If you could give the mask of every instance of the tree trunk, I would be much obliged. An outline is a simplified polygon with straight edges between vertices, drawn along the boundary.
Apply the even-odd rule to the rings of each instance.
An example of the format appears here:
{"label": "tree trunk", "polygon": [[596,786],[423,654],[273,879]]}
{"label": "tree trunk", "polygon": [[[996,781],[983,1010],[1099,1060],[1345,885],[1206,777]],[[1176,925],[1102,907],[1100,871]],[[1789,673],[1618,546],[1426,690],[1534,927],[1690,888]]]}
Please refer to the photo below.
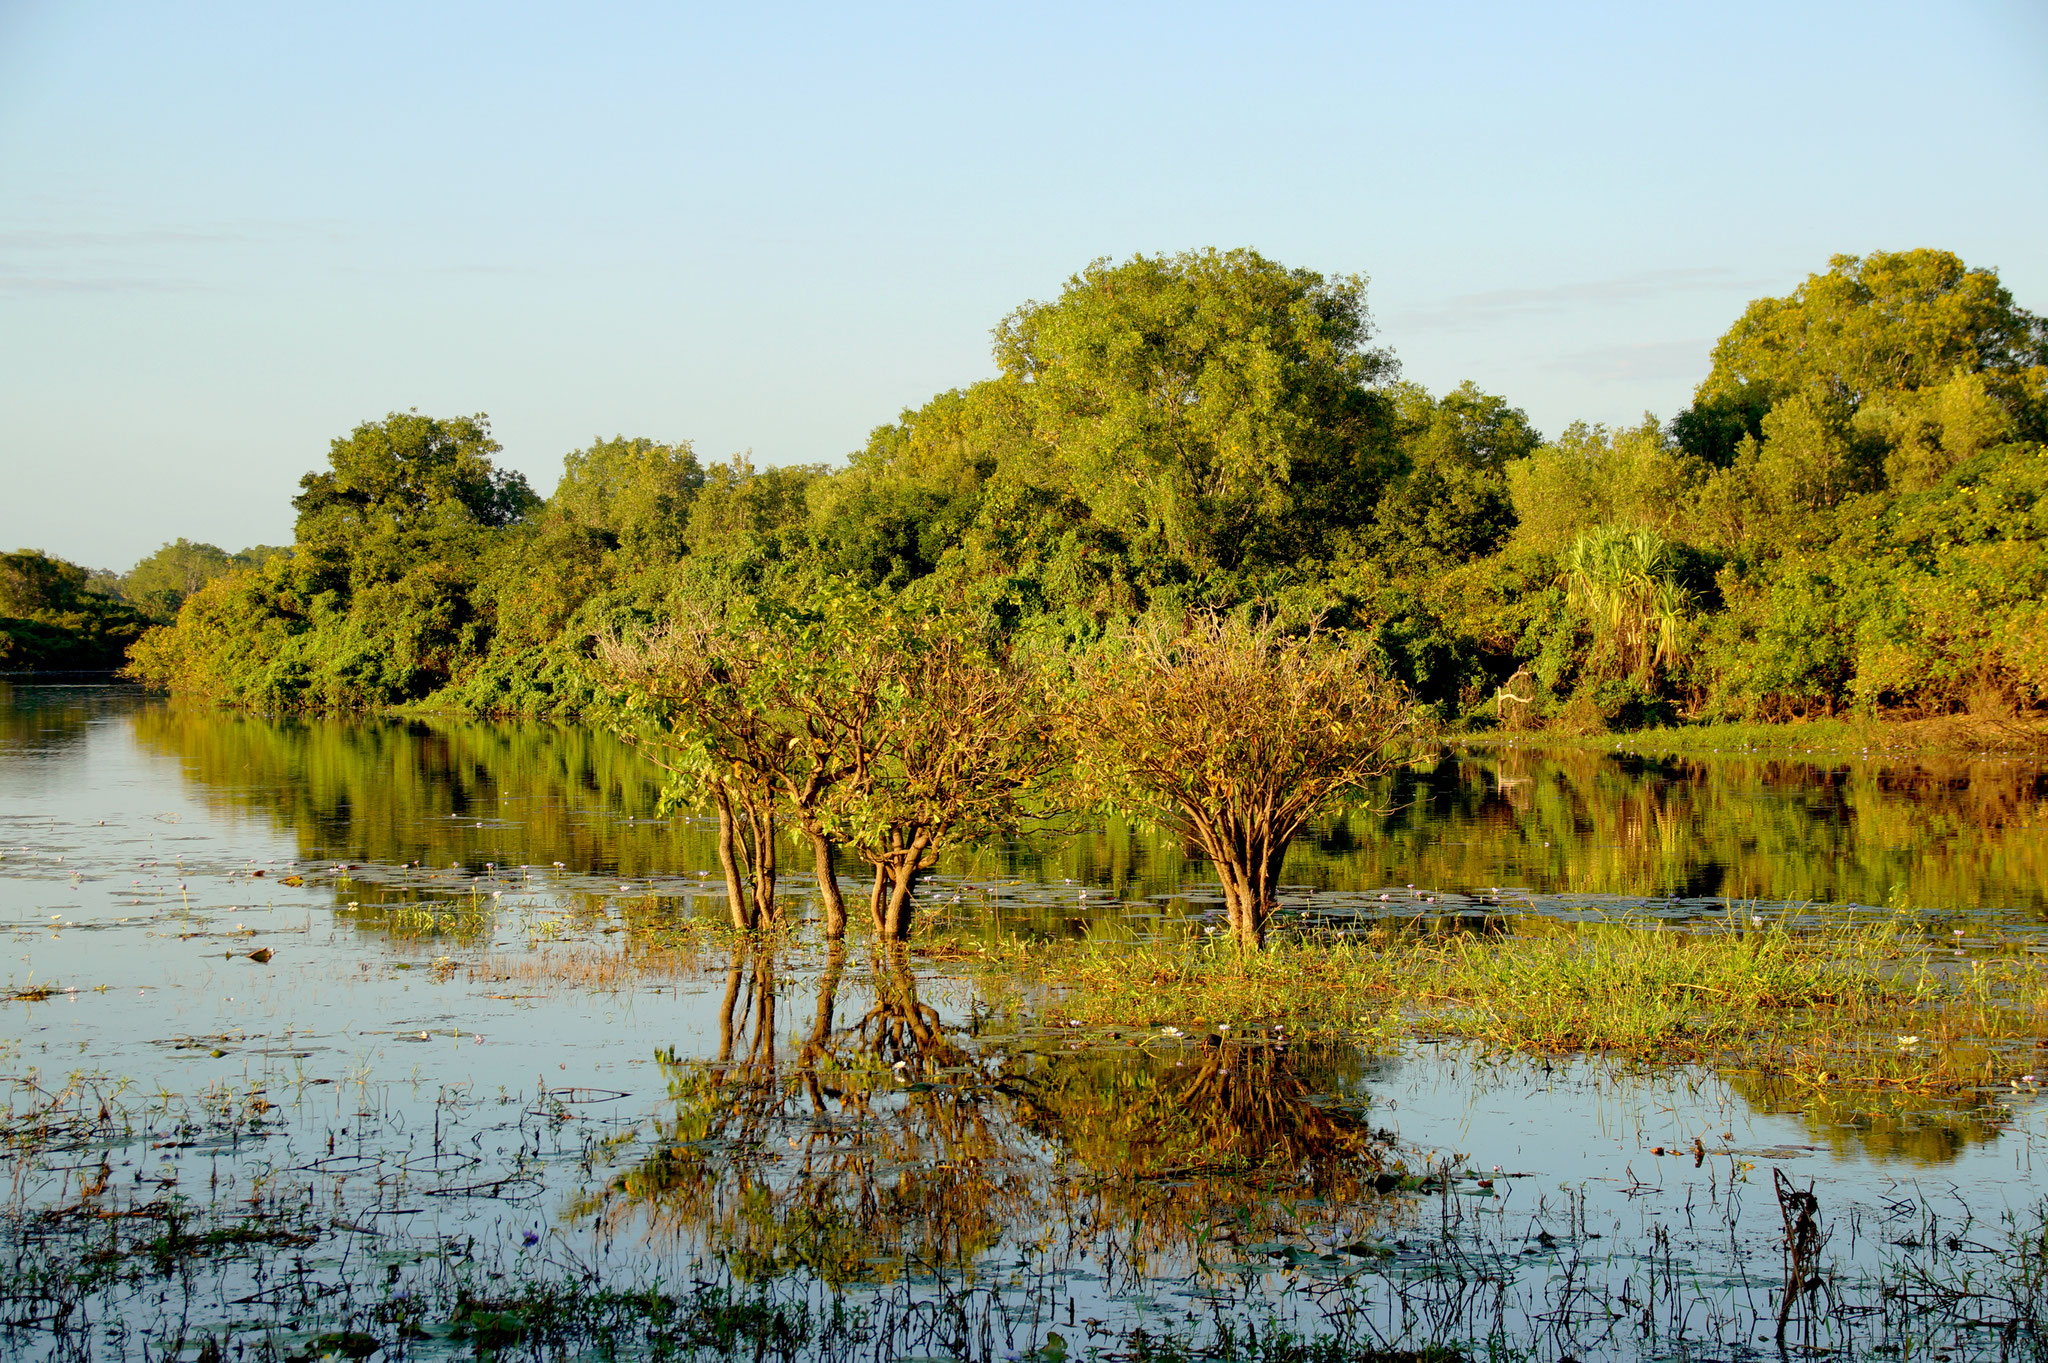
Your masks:
{"label": "tree trunk", "polygon": [[907,941],[911,934],[915,910],[912,894],[915,881],[920,869],[914,862],[893,868],[892,885],[887,909],[886,936],[894,942]]}
{"label": "tree trunk", "polygon": [[874,866],[875,875],[870,895],[869,905],[874,928],[878,937],[886,936],[887,923],[885,898],[889,881],[887,872],[883,863],[877,862]]}
{"label": "tree trunk", "polygon": [[735,929],[744,932],[773,924],[776,914],[775,898],[777,875],[774,810],[741,792],[736,810],[734,789],[722,781],[714,784],[714,797],[719,819],[719,855],[726,882],[730,913]]}
{"label": "tree trunk", "polygon": [[750,931],[755,927],[753,902],[744,884],[736,852],[737,833],[735,816],[727,788],[721,783],[715,786],[715,798],[719,819],[719,855],[726,883],[730,914],[734,928],[739,931]]}
{"label": "tree trunk", "polygon": [[776,915],[775,897],[777,874],[774,817],[772,807],[748,810],[751,835],[744,848],[752,880],[754,916],[757,926],[773,925]]}
{"label": "tree trunk", "polygon": [[843,941],[847,925],[846,906],[837,880],[836,867],[837,846],[821,833],[813,831],[809,835],[813,850],[820,896],[824,910],[824,932],[827,940],[836,943]]}
{"label": "tree trunk", "polygon": [[818,1062],[831,1043],[836,996],[846,961],[846,948],[843,939],[832,939],[825,969],[820,978],[811,1031],[799,1055],[797,1066],[801,1071],[815,1111],[822,1114],[829,1110],[823,1084],[819,1077]]}
{"label": "tree trunk", "polygon": [[1223,888],[1228,922],[1232,938],[1241,950],[1255,952],[1263,949],[1265,942],[1265,925],[1272,906],[1272,881],[1276,873],[1277,861],[1240,846],[1209,846],[1208,850]]}
{"label": "tree trunk", "polygon": [[907,844],[895,848],[877,863],[878,877],[876,896],[880,898],[882,890],[880,877],[885,868],[889,887],[886,909],[878,920],[883,937],[896,942],[908,941],[914,924],[915,907],[913,892],[917,878],[927,868],[925,859],[932,846],[929,833],[919,831]]}
{"label": "tree trunk", "polygon": [[741,988],[743,973],[742,953],[736,944],[729,966],[725,993],[720,1012],[720,1039],[717,1064],[722,1067],[731,1062],[734,1043],[734,1015]]}

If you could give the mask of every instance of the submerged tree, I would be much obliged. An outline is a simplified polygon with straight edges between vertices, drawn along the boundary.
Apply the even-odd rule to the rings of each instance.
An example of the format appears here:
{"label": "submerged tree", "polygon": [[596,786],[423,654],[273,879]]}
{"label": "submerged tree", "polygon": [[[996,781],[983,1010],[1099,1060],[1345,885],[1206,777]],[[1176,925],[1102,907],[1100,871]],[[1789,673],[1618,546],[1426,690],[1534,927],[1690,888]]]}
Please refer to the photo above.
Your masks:
{"label": "submerged tree", "polygon": [[1397,764],[1422,731],[1422,712],[1361,646],[1327,636],[1287,637],[1271,623],[1205,614],[1164,633],[1126,633],[1078,659],[1062,710],[1078,781],[1085,794],[1179,834],[1210,857],[1222,882],[1231,930],[1241,947],[1262,948],[1286,849],[1310,817]]}
{"label": "submerged tree", "polygon": [[869,909],[878,936],[907,940],[914,924],[914,885],[947,845],[1013,833],[1024,817],[1026,799],[1059,764],[1037,678],[953,617],[896,618],[891,628],[868,637],[890,670],[852,775],[832,795],[832,832],[874,869]]}
{"label": "submerged tree", "polygon": [[1013,831],[1028,791],[1057,765],[1035,681],[952,616],[913,616],[861,593],[826,590],[810,595],[804,609],[762,598],[688,612],[663,632],[601,644],[600,659],[624,696],[621,729],[675,776],[670,798],[701,797],[715,809],[734,925],[744,930],[774,921],[777,827],[789,820],[811,845],[830,939],[844,936],[846,913],[836,876],[839,848],[849,849],[874,870],[869,912],[878,935],[901,940],[912,931],[914,885],[946,845]]}
{"label": "submerged tree", "polygon": [[779,817],[791,817],[811,843],[829,939],[843,937],[846,916],[836,874],[837,835],[826,802],[840,784],[866,767],[870,725],[887,672],[873,652],[856,647],[843,609],[827,598],[824,613],[801,616],[762,600],[741,601],[719,610],[701,606],[685,613],[666,630],[631,641],[615,638],[600,643],[600,660],[625,696],[621,729],[674,776],[665,800],[701,796],[718,812],[720,853],[734,926],[744,931],[775,921],[776,847]]}

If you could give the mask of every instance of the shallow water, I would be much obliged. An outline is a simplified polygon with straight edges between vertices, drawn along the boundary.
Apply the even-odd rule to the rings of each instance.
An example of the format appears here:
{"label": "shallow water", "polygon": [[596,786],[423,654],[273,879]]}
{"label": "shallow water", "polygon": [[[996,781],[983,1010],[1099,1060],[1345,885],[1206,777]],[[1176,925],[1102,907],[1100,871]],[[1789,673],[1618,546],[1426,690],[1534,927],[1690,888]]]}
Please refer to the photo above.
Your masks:
{"label": "shallow water", "polygon": [[[15,1245],[62,1251],[74,1227],[246,1206],[280,1231],[268,1248],[86,1293],[63,1333],[27,1311],[6,1350],[60,1356],[79,1337],[110,1358],[204,1330],[302,1344],[432,1272],[482,1284],[545,1272],[778,1284],[798,1300],[860,1303],[865,1355],[1020,1353],[1057,1331],[1077,1346],[1133,1324],[1201,1331],[1272,1319],[1404,1344],[1495,1332],[1540,1357],[1736,1356],[1763,1350],[1780,1270],[1773,1170],[1813,1183],[1842,1287],[2000,1243],[2000,1216],[2030,1214],[2047,1186],[2048,1117],[2032,1089],[1923,1101],[1815,1097],[1742,1074],[1492,1059],[1463,1048],[1412,1046],[1390,1055],[1242,1033],[1212,1047],[1165,1035],[1082,1031],[1040,1011],[997,1012],[945,962],[742,952],[678,926],[722,912],[706,829],[652,818],[656,783],[629,751],[589,733],[532,726],[282,722],[171,707],[120,688],[15,687],[0,698],[0,920],[12,948],[1,1042]],[[1666,766],[1513,751],[1463,754],[1382,793],[1398,814],[1327,827],[1289,863],[1298,911],[1329,921],[1392,913],[1715,916],[1734,898],[1815,919],[1903,900],[1971,923],[1964,944],[2040,928],[2043,780],[2019,763],[1879,763],[1811,770],[1739,757]],[[927,911],[1029,931],[1190,931],[1210,908],[1199,869],[1176,849],[1114,827],[956,859],[926,893]],[[422,1314],[415,1354],[464,1350],[441,1311]],[[1852,1316],[1821,1321],[1813,1343],[1847,1349]],[[1942,1339],[1957,1357],[1996,1356],[1992,1338]]]}

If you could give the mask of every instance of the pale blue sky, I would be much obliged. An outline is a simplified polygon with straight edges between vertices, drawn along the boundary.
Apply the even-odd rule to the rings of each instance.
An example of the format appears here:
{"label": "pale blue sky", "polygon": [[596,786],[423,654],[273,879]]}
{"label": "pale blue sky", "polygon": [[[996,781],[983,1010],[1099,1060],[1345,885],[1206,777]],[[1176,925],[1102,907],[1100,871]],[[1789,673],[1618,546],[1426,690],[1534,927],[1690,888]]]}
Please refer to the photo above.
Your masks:
{"label": "pale blue sky", "polygon": [[1408,377],[1439,391],[1468,378],[1524,407],[1542,429],[1675,412],[1705,370],[1708,347],[1751,297],[1788,291],[1835,253],[1936,245],[1998,270],[2023,306],[2048,311],[2048,7],[2035,0],[1889,4],[856,6],[183,5],[0,0],[0,540],[119,569],[179,534],[227,546],[289,540],[295,484],[352,425],[394,409],[490,414],[508,463],[551,492],[565,451],[612,433],[691,440],[707,459],[750,448],[759,463],[837,460],[902,408],[990,373],[989,328],[1097,256],[1248,244],[1290,265],[1369,275],[1371,311]]}

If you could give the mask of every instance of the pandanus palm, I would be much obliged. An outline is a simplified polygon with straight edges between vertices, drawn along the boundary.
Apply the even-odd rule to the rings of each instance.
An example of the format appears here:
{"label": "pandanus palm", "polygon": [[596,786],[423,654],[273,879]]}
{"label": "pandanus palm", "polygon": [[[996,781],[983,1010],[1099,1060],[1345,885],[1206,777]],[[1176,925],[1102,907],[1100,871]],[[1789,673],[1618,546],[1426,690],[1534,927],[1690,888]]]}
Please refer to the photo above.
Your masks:
{"label": "pandanus palm", "polygon": [[1622,674],[1646,682],[1675,661],[1681,627],[1692,606],[1691,594],[1677,579],[1679,564],[1673,545],[1653,530],[1599,526],[1580,535],[1565,551],[1562,574],[1573,606],[1587,618],[1597,654],[1605,653]]}

